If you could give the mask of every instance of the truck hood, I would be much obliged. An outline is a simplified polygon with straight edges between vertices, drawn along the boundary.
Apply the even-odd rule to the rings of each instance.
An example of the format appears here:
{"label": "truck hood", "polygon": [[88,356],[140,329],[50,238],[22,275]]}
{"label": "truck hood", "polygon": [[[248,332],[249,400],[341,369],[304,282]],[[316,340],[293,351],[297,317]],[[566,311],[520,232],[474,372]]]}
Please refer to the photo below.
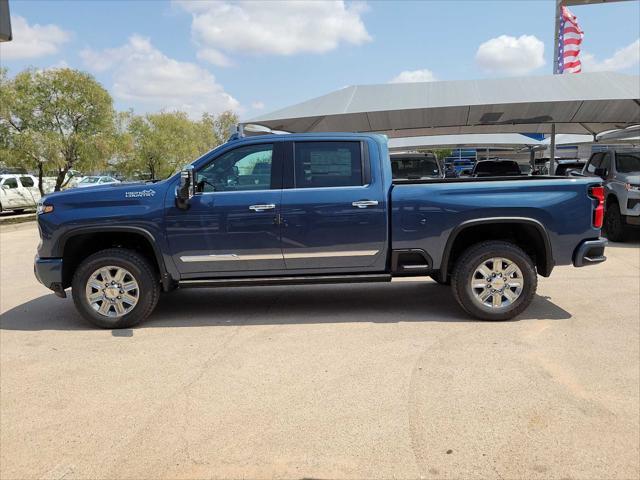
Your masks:
{"label": "truck hood", "polygon": [[110,205],[117,205],[124,206],[142,202],[152,202],[161,201],[168,185],[166,180],[154,183],[142,182],[101,185],[89,188],[75,188],[59,192],[54,192],[43,197],[42,202],[46,204],[51,204],[55,206],[61,205],[65,205],[77,207],[96,207]]}
{"label": "truck hood", "polygon": [[639,185],[640,183],[640,173],[633,173],[631,174],[622,174],[620,180],[630,184]]}

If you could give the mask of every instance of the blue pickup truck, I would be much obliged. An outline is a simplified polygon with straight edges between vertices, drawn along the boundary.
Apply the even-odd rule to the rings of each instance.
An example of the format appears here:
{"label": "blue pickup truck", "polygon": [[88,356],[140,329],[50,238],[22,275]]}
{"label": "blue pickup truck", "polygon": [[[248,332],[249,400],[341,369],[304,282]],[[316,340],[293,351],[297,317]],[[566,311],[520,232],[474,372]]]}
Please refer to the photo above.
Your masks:
{"label": "blue pickup truck", "polygon": [[486,320],[508,320],[526,309],[536,293],[537,274],[548,277],[555,265],[584,266],[604,261],[605,240],[600,238],[603,214],[603,189],[600,178],[539,177],[451,178],[393,180],[386,137],[374,134],[337,133],[270,135],[234,138],[206,154],[175,175],[158,183],[120,184],[51,194],[42,200],[37,213],[41,240],[35,261],[35,274],[39,281],[62,298],[71,286],[74,303],[81,314],[95,325],[106,328],[131,327],[151,314],[162,292],[189,287],[217,287],[368,282],[387,282],[398,276],[430,276],[439,283],[451,285],[456,300],[469,315]]}

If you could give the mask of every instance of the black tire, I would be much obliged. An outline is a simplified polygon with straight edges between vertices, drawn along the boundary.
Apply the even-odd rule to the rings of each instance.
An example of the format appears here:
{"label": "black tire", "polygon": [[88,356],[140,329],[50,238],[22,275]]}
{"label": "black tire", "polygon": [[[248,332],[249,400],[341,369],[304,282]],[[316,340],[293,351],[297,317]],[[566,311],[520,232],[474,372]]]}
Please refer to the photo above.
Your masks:
{"label": "black tire", "polygon": [[607,238],[612,241],[617,242],[623,241],[625,234],[625,227],[618,203],[614,202],[607,207],[605,214],[604,225]]}
{"label": "black tire", "polygon": [[[158,301],[160,294],[160,285],[158,277],[151,265],[143,256],[134,251],[121,248],[112,248],[97,252],[84,260],[75,271],[72,282],[72,294],[74,303],[77,309],[83,317],[96,326],[109,329],[116,329],[132,327],[142,321],[152,313]],[[103,315],[92,308],[85,294],[86,285],[92,274],[101,267],[112,266],[121,267],[129,271],[139,285],[138,301],[130,312],[120,317],[111,318]]]}
{"label": "black tire", "polygon": [[450,277],[443,281],[440,276],[439,274],[437,275],[430,275],[430,278],[436,282],[437,284],[447,286],[451,284],[451,280]]}
{"label": "black tire", "polygon": [[[472,246],[462,253],[455,265],[452,276],[452,288],[455,299],[468,314],[478,319],[498,321],[508,320],[516,316],[526,309],[533,299],[537,288],[537,276],[534,264],[530,257],[519,247],[506,241],[486,241]],[[522,273],[523,281],[522,291],[517,299],[507,306],[496,309],[482,305],[480,301],[476,299],[471,287],[471,282],[475,271],[481,263],[494,257],[502,257],[516,264]]]}

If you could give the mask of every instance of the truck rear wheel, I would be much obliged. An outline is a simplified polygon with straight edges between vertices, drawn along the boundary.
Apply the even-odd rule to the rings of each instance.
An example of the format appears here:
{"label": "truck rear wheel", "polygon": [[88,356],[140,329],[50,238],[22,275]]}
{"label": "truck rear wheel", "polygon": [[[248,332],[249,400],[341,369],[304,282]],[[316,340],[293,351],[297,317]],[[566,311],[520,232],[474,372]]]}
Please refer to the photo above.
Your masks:
{"label": "truck rear wheel", "polygon": [[141,255],[134,251],[120,248],[113,248],[100,251],[86,258],[75,271],[72,282],[72,293],[74,304],[83,317],[98,327],[111,329],[126,328],[136,325],[150,315],[157,303],[160,293],[160,286],[157,276],[148,261]]}
{"label": "truck rear wheel", "polygon": [[537,277],[533,261],[522,249],[511,243],[503,241],[487,241],[473,246],[466,250],[457,261],[452,276],[452,288],[456,300],[467,313],[481,320],[507,320],[516,316],[526,309],[533,299],[537,286]]}

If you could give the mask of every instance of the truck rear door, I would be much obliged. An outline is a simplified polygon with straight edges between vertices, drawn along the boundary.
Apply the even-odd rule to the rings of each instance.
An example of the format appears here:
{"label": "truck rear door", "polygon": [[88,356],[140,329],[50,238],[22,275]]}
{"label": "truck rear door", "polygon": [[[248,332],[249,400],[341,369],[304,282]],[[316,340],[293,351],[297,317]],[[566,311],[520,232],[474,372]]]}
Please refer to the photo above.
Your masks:
{"label": "truck rear door", "polygon": [[387,196],[381,177],[379,163],[372,168],[372,160],[379,161],[377,149],[369,148],[366,140],[317,141],[316,139],[286,142],[281,217],[282,248],[287,271],[297,270],[306,273],[321,273],[327,269],[334,273],[338,272],[385,271],[388,240]]}

